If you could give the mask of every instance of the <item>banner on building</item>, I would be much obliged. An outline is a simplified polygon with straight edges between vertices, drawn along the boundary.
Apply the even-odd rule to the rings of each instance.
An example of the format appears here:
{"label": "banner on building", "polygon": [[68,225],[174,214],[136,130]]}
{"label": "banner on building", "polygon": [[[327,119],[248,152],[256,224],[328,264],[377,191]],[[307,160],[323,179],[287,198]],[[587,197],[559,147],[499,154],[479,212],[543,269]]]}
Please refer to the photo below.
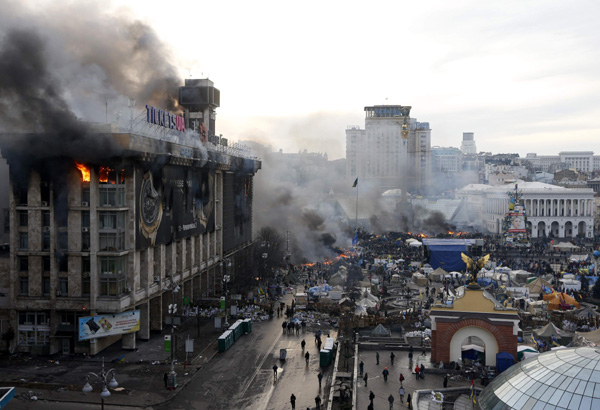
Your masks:
{"label": "banner on building", "polygon": [[83,317],[79,318],[78,325],[78,337],[80,341],[85,340],[124,334],[134,332],[140,330],[140,310],[136,310],[127,312]]}

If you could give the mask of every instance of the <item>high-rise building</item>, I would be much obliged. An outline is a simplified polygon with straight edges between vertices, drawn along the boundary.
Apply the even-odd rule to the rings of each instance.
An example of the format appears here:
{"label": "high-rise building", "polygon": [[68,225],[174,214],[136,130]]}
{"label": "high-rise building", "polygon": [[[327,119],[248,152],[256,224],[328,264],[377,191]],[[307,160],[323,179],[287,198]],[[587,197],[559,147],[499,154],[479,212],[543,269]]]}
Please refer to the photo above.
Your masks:
{"label": "high-rise building", "polygon": [[[228,146],[226,139],[214,137],[214,108],[219,105],[209,84],[198,82],[199,89],[181,91],[188,96],[179,102],[188,109],[183,117],[148,105],[129,129],[122,129],[112,123],[93,127],[84,123],[65,124],[59,129],[33,134],[0,135],[0,146],[10,168],[9,212],[10,226],[10,261],[9,280],[0,282],[8,286],[9,309],[0,310],[0,319],[8,320],[16,335],[12,348],[17,351],[36,353],[68,352],[95,354],[119,340],[126,349],[135,349],[136,339],[149,340],[151,331],[162,331],[171,304],[178,304],[180,308],[198,298],[217,296],[222,290],[226,277],[252,274],[242,270],[251,255],[253,178],[261,162],[239,146]],[[193,127],[198,133],[187,131],[190,120],[199,120]]]}
{"label": "high-rise building", "polygon": [[476,154],[477,152],[476,144],[474,138],[474,133],[472,132],[463,132],[463,138],[460,150],[461,149],[462,153],[467,155],[472,154]]}
{"label": "high-rise building", "polygon": [[349,126],[346,130],[347,179],[351,181],[358,177],[360,181],[368,181],[383,189],[402,188],[402,178],[406,178],[407,187],[409,192],[420,192],[426,185],[431,173],[431,130],[428,122],[418,122],[413,118],[409,117],[411,107],[396,105],[365,106],[366,117],[364,130],[357,126]]}

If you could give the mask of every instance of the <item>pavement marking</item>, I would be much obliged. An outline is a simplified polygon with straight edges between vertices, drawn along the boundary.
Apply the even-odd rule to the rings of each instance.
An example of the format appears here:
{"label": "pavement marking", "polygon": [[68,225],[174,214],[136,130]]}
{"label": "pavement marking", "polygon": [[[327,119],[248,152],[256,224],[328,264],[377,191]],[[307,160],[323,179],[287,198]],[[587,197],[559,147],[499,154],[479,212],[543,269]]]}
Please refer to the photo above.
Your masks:
{"label": "pavement marking", "polygon": [[261,369],[268,356],[270,356],[272,351],[275,346],[279,341],[282,335],[283,334],[278,332],[278,336],[277,337],[267,351],[263,356],[263,357],[252,376],[249,378],[241,392],[240,397],[244,396],[247,390],[256,377],[256,376]]}

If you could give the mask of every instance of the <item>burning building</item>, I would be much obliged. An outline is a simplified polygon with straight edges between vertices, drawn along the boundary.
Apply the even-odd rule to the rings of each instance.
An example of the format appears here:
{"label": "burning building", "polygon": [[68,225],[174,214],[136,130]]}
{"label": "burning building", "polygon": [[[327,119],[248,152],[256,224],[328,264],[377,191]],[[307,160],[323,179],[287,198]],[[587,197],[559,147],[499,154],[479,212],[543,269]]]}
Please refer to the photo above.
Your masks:
{"label": "burning building", "polygon": [[[244,275],[243,267],[251,253],[253,177],[262,164],[243,147],[228,145],[227,140],[215,135],[215,110],[219,105],[220,93],[209,80],[186,80],[186,86],[180,88],[179,103],[186,110],[182,116],[149,105],[134,115],[126,126],[111,124],[62,123],[54,132],[0,134],[0,148],[10,167],[9,213],[10,223],[9,321],[16,334],[11,347],[17,351],[37,353],[75,352],[95,354],[119,340],[125,349],[135,349],[137,339],[149,340],[151,331],[160,331],[172,300],[182,305],[199,298],[212,297],[220,294],[224,275]],[[170,294],[176,283],[180,292]]]}

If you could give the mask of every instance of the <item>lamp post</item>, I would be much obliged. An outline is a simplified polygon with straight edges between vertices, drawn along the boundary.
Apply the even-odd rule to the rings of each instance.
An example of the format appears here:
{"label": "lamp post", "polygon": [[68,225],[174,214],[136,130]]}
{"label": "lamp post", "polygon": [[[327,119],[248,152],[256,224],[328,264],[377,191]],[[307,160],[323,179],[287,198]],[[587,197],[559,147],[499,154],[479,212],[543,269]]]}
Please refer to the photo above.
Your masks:
{"label": "lamp post", "polygon": [[170,336],[171,340],[170,353],[170,372],[168,378],[168,387],[172,389],[177,387],[176,376],[174,365],[174,352],[175,348],[174,337],[174,332],[175,326],[174,322],[175,314],[177,311],[177,306],[175,302],[175,295],[180,290],[179,285],[175,282],[171,282],[169,288],[168,286],[162,289],[166,291],[171,290],[171,294],[172,304],[169,305],[168,310],[171,317],[171,323]]}
{"label": "lamp post", "polygon": [[227,302],[227,298],[229,291],[228,283],[230,282],[230,276],[227,272],[227,268],[231,266],[231,261],[226,257],[221,263],[222,270],[223,276],[223,283],[224,303],[225,317],[225,321],[224,325],[227,329],[229,326],[228,319]]}
{"label": "lamp post", "polygon": [[[90,383],[90,376],[93,376],[102,382],[102,390],[100,394],[101,400],[101,406],[102,410],[104,410],[104,399],[109,397],[111,394],[108,389],[109,388],[113,389],[119,386],[115,378],[116,370],[113,368],[105,372],[104,359],[103,357],[101,371],[99,374],[92,372],[88,372],[86,376],[86,383],[82,389],[83,393],[88,393],[93,391],[93,388]],[[112,373],[112,379],[108,380]]]}

